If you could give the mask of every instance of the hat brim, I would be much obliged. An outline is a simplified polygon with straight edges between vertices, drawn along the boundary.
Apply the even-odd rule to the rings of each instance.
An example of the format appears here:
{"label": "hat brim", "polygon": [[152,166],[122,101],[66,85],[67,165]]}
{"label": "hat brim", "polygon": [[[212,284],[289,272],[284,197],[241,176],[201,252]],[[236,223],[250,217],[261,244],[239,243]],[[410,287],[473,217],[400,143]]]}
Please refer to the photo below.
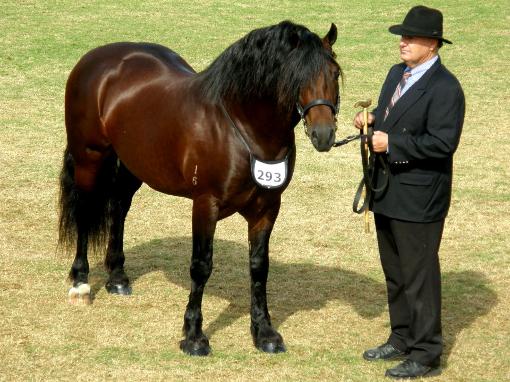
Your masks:
{"label": "hat brim", "polygon": [[404,36],[409,36],[424,37],[436,39],[452,45],[452,42],[440,36],[435,35],[429,32],[406,26],[402,24],[397,24],[399,25],[394,25],[389,27],[389,32],[393,34]]}

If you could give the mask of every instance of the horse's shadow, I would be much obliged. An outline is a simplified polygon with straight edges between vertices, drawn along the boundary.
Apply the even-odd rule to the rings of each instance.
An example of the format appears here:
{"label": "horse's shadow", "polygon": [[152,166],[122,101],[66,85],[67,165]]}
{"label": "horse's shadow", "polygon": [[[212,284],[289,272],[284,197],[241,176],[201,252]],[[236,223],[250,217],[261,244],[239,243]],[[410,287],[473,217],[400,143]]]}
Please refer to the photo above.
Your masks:
{"label": "horse's shadow", "polygon": [[[296,312],[321,309],[330,301],[350,305],[359,316],[365,319],[376,318],[386,311],[386,289],[385,284],[366,276],[346,269],[299,263],[290,264],[275,261],[271,258],[268,292],[268,300],[275,328]],[[206,287],[205,294],[220,297],[230,303],[204,330],[210,336],[234,323],[239,318],[249,313],[250,295],[249,287],[248,252],[247,247],[231,241],[215,240],[214,271]],[[471,271],[447,272],[443,275],[443,330],[445,338],[445,360],[448,357],[458,334],[480,316],[487,314],[497,302],[497,297],[483,273]],[[189,267],[191,252],[191,239],[187,237],[179,237],[160,240],[154,240],[126,251],[126,270],[133,286],[138,278],[155,271],[162,271],[170,282],[187,289],[190,285]],[[91,288],[94,294],[103,287],[105,280],[96,278]],[[97,268],[102,267],[98,262]]]}

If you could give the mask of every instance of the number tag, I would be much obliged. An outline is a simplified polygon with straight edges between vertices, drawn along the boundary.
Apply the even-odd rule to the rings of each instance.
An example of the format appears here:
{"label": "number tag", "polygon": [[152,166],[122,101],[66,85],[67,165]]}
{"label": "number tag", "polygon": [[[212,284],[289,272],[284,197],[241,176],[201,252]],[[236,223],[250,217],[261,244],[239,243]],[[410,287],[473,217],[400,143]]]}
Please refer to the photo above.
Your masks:
{"label": "number tag", "polygon": [[252,156],[251,159],[251,166],[252,176],[255,182],[261,187],[271,189],[280,187],[286,183],[287,178],[288,160],[286,155],[285,159],[278,161],[262,161]]}

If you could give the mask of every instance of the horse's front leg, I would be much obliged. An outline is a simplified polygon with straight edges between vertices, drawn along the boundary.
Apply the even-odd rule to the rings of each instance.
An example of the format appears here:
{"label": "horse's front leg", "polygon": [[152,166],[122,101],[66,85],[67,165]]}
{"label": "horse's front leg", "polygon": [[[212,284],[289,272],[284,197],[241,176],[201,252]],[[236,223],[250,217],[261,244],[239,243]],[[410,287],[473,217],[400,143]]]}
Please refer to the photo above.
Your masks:
{"label": "horse's front leg", "polygon": [[198,198],[194,200],[193,206],[192,231],[193,229],[192,257],[190,270],[191,282],[191,290],[184,318],[183,332],[185,339],[181,341],[180,346],[181,350],[187,354],[203,356],[210,354],[209,342],[202,330],[202,315],[201,308],[204,289],[212,271],[213,243],[214,234],[218,217],[218,208],[214,198],[208,196]]}
{"label": "horse's front leg", "polygon": [[272,327],[270,317],[267,306],[267,294],[266,289],[269,266],[269,241],[273,226],[279,211],[280,203],[280,198],[269,206],[261,210],[256,214],[249,214],[245,216],[248,221],[249,227],[249,249],[250,265],[251,287],[251,332],[255,346],[260,350],[269,353],[278,353],[286,351],[282,336]]}

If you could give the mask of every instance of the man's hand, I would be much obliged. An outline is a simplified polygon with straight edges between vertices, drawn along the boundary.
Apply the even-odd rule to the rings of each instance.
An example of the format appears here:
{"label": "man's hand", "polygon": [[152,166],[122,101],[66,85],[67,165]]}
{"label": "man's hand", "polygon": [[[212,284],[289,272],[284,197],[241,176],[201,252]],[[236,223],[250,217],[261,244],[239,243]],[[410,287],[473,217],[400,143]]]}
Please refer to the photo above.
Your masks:
{"label": "man's hand", "polygon": [[[382,153],[387,152],[388,146],[388,136],[386,133],[379,131],[375,131],[372,137],[372,141],[373,151],[377,153]],[[364,116],[362,111],[356,114],[353,123],[356,128],[362,130],[364,126]],[[368,113],[368,126],[374,125],[375,118],[374,113]]]}
{"label": "man's hand", "polygon": [[384,132],[380,131],[374,131],[372,138],[372,143],[373,151],[377,153],[386,153],[388,148],[388,134]]}
{"label": "man's hand", "polygon": [[[353,123],[355,127],[361,130],[363,129],[364,125],[364,116],[362,111],[359,111],[355,116]],[[372,113],[368,113],[368,126],[370,126],[374,124],[375,118],[374,114]]]}

